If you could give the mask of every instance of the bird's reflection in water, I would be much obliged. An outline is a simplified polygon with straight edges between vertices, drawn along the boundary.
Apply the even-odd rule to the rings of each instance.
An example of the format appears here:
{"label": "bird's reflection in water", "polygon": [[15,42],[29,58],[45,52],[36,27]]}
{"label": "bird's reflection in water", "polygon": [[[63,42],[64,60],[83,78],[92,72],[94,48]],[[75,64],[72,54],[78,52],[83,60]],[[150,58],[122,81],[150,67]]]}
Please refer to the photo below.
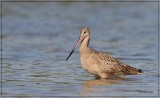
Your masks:
{"label": "bird's reflection in water", "polygon": [[103,92],[107,94],[107,92],[111,92],[115,90],[115,88],[114,90],[111,86],[115,85],[119,85],[130,81],[133,82],[138,80],[131,78],[113,78],[109,79],[97,79],[84,81],[83,85],[82,83],[83,91],[81,93],[82,96],[87,96],[84,98],[91,98],[88,96],[104,96],[99,94],[102,94]]}

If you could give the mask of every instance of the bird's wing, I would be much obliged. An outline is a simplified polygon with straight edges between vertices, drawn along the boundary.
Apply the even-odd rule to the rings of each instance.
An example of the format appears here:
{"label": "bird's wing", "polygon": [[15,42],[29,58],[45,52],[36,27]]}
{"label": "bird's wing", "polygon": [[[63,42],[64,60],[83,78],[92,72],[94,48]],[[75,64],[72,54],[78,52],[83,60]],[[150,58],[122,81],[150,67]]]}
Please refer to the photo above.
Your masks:
{"label": "bird's wing", "polygon": [[105,73],[115,74],[116,73],[127,75],[137,74],[138,73],[138,69],[135,68],[121,62],[115,58],[107,54],[101,52],[97,52],[96,56],[95,54],[98,63],[97,66],[99,69],[101,71]]}

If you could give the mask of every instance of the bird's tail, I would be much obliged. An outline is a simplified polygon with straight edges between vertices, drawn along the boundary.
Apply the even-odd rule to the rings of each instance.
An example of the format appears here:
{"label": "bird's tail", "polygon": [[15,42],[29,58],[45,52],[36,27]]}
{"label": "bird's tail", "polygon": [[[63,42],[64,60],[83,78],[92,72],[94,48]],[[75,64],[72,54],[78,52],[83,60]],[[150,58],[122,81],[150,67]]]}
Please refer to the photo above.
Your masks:
{"label": "bird's tail", "polygon": [[127,66],[124,67],[123,70],[124,68],[123,72],[127,75],[133,75],[142,74],[144,72],[140,69],[138,69],[127,65]]}
{"label": "bird's tail", "polygon": [[142,74],[144,72],[140,69],[138,69],[139,74]]}

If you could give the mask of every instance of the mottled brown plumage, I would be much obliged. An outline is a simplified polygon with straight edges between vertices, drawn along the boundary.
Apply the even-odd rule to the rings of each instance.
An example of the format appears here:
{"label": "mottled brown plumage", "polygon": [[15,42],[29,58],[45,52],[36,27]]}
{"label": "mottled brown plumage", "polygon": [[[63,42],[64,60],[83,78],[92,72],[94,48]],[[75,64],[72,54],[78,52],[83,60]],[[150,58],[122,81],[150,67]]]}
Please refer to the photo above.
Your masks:
{"label": "mottled brown plumage", "polygon": [[80,60],[83,68],[88,72],[93,75],[97,78],[103,78],[118,77],[122,77],[126,75],[134,75],[141,74],[143,73],[141,69],[137,69],[128,65],[123,63],[110,55],[102,52],[97,51],[88,47],[90,39],[90,32],[88,28],[84,27],[85,28],[81,28],[80,32],[80,36],[78,41],[74,48],[66,60],[68,59],[73,52],[76,47],[80,44],[81,44],[80,49]]}

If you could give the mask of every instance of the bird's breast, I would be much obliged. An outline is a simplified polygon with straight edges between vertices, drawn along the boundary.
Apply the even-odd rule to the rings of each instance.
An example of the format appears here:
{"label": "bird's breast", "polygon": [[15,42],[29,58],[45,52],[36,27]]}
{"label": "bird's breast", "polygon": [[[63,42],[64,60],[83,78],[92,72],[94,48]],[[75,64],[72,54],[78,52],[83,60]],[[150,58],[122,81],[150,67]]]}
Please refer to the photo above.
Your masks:
{"label": "bird's breast", "polygon": [[96,73],[97,75],[98,71],[96,60],[93,58],[93,54],[84,53],[86,54],[81,53],[80,56],[80,60],[83,68],[90,73],[95,75]]}

